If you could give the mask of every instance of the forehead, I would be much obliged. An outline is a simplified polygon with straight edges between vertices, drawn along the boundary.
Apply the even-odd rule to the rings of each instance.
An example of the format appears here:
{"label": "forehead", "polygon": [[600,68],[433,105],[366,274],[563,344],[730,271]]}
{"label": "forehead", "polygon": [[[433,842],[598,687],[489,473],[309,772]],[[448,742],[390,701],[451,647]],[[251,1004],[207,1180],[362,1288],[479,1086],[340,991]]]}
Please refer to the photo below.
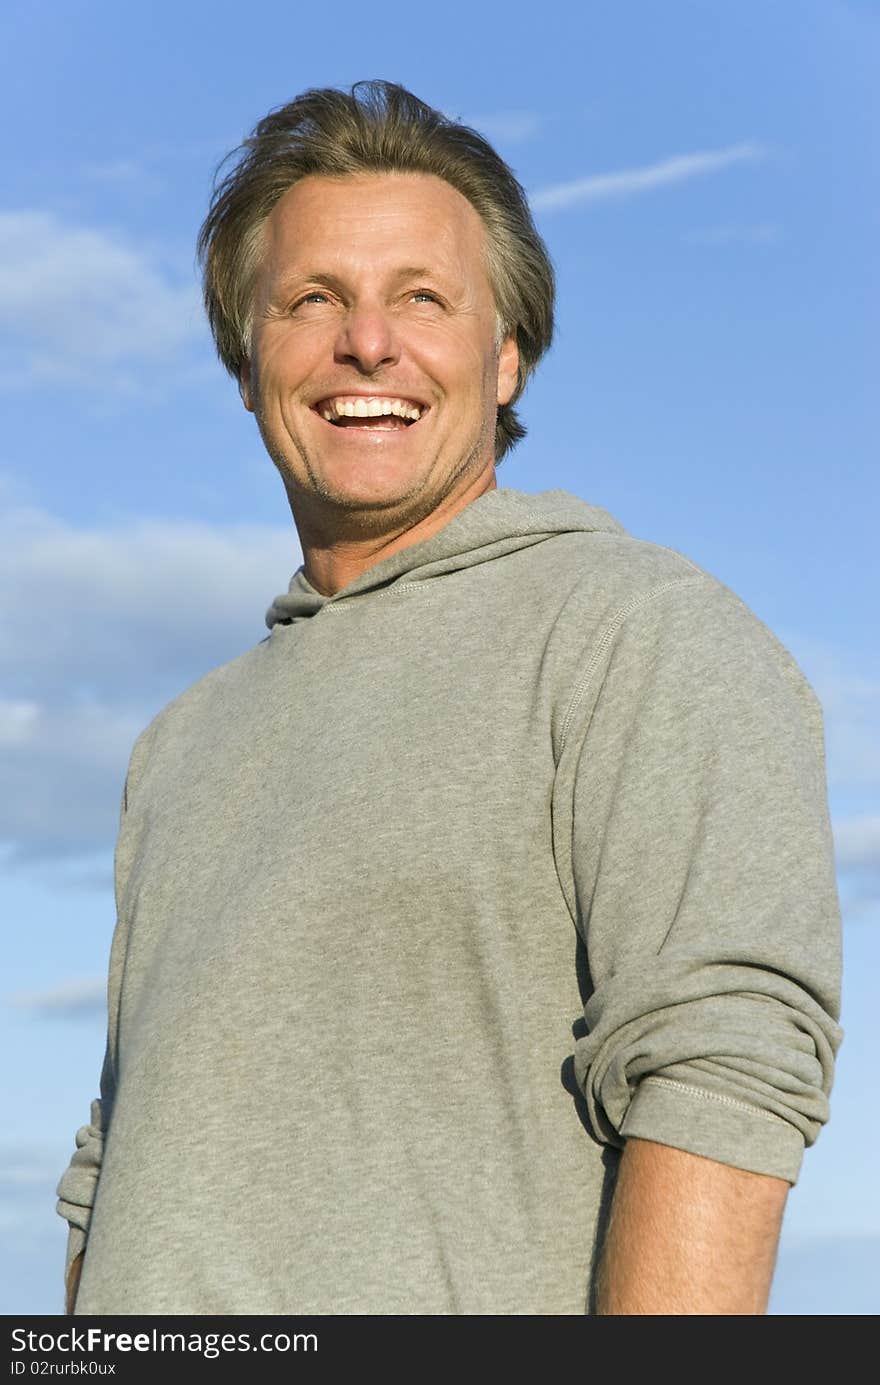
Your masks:
{"label": "forehead", "polygon": [[265,224],[263,269],[273,276],[312,269],[318,262],[327,269],[364,268],[393,271],[403,265],[422,265],[470,278],[486,274],[486,236],[484,224],[472,204],[451,185],[435,175],[410,173],[381,173],[332,178],[312,175],[299,181],[280,198]]}

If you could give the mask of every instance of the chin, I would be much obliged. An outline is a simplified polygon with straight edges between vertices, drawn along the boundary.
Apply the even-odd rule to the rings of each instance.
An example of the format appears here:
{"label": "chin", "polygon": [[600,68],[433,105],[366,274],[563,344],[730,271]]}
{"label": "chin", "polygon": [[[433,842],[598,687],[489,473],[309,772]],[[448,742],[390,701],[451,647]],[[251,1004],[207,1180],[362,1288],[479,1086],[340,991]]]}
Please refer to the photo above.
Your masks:
{"label": "chin", "polygon": [[310,468],[318,493],[347,507],[352,506],[377,504],[386,506],[400,501],[421,490],[431,470],[431,461],[427,460],[414,467],[411,460],[408,466],[399,459],[367,456],[355,457],[314,465]]}

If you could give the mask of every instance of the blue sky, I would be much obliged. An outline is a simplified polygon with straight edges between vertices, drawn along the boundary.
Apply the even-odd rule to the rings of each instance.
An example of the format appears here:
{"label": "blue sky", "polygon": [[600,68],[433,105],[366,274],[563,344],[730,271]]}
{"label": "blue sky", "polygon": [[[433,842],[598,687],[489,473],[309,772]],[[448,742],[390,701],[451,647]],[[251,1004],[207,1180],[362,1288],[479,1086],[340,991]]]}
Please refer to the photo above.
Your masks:
{"label": "blue sky", "polygon": [[137,731],[188,682],[263,638],[263,611],[301,561],[282,488],[237,393],[214,359],[199,304],[193,249],[216,164],[268,110],[306,88],[385,76],[487,134],[525,185],[559,274],[558,338],[522,403],[529,436],[499,468],[498,484],[531,492],[560,487],[609,510],[634,534],[682,551],[735,590],[795,654],[825,708],[829,791],[845,926],[844,1031],[831,1117],[790,1197],[771,1309],[784,1314],[876,1312],[880,1306],[880,1209],[872,1156],[880,1139],[876,1102],[875,978],[880,960],[880,662],[877,644],[877,285],[880,5],[863,0],[757,0],[482,7],[451,2],[428,12],[390,2],[377,13],[342,1],[316,19],[285,3],[122,6],[78,0],[7,0],[0,23],[2,125],[7,135],[0,217],[0,398],[5,406],[0,478],[0,856],[5,975],[0,1001],[6,1116],[0,1144],[0,1221],[6,1246],[0,1312],[59,1312],[64,1227],[54,1212],[54,1188],[96,1092],[103,1048],[103,984],[113,923],[112,847],[127,756]]}

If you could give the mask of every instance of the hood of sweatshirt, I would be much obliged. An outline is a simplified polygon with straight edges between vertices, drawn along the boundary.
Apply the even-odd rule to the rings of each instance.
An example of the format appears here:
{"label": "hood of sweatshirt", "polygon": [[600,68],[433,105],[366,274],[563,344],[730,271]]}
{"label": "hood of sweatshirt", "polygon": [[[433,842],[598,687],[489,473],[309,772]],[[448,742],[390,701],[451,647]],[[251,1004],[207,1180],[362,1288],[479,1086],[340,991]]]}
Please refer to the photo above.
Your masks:
{"label": "hood of sweatshirt", "polygon": [[405,578],[407,582],[430,580],[460,569],[484,563],[563,533],[599,531],[624,535],[628,531],[606,511],[560,489],[533,494],[506,488],[494,488],[475,499],[432,536],[398,551],[377,563],[330,597],[319,592],[308,582],[302,565],[293,576],[287,592],[276,597],[265,616],[268,628],[310,618],[326,604],[351,601]]}

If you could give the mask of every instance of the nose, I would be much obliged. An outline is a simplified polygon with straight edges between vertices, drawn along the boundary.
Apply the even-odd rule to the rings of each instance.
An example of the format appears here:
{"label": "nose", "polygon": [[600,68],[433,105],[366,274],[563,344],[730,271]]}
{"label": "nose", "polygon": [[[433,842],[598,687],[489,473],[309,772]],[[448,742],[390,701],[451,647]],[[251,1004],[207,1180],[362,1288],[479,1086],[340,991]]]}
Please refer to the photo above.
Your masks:
{"label": "nose", "polygon": [[350,305],[341,325],[335,348],[335,359],[337,363],[352,365],[364,374],[372,374],[383,367],[394,364],[399,360],[400,352],[395,325],[388,312],[379,304]]}

